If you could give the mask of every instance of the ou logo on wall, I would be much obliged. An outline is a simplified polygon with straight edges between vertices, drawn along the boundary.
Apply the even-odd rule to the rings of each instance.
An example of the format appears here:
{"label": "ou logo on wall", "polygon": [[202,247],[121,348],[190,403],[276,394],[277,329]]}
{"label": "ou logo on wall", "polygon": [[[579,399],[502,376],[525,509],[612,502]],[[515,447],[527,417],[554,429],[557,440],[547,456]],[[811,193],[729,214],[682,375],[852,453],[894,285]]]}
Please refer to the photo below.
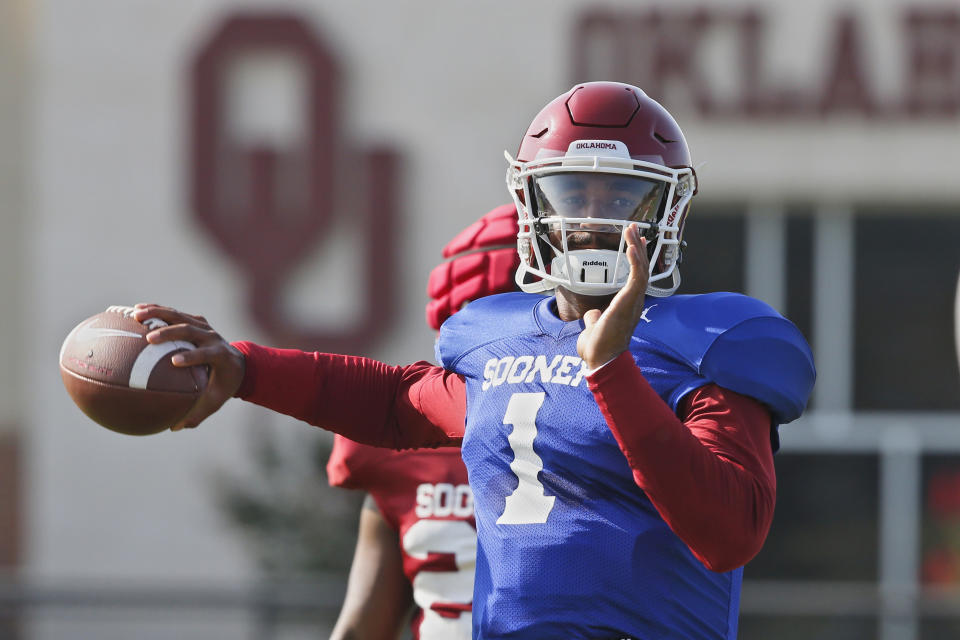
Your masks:
{"label": "ou logo on wall", "polygon": [[[247,307],[255,323],[277,344],[352,354],[366,348],[381,332],[394,307],[394,287],[386,274],[395,273],[399,155],[387,148],[360,149],[339,137],[338,114],[339,82],[335,59],[302,19],[292,14],[231,16],[201,45],[192,66],[191,179],[192,213],[211,239],[240,269],[248,285]],[[341,303],[345,293],[359,293],[361,310],[341,327],[304,327],[283,305],[283,293],[296,269],[319,250],[336,249],[336,213],[349,210],[350,228],[364,240],[354,275],[327,277],[324,294],[331,304]]]}

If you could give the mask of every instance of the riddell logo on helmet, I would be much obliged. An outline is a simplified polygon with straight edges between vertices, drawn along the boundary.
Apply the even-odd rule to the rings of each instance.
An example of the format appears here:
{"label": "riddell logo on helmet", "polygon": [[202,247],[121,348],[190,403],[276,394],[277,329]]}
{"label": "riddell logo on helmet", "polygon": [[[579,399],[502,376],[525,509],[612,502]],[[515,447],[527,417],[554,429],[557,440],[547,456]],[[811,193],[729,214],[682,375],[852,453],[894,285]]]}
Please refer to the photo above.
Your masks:
{"label": "riddell logo on helmet", "polygon": [[608,263],[605,261],[591,260],[582,262],[580,266],[600,266],[607,267]]}

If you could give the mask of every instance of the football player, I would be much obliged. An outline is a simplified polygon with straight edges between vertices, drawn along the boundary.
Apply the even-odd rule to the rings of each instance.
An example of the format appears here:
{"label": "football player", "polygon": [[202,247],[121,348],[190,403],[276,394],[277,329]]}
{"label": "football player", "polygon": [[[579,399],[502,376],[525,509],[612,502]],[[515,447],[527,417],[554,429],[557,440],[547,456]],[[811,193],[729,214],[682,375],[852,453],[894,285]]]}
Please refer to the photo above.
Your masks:
{"label": "football player", "polygon": [[[466,471],[457,447],[396,451],[359,444],[337,435],[327,469],[330,485],[367,491],[360,518],[357,545],[343,606],[330,640],[393,640],[415,606],[411,627],[413,638],[421,640],[471,640],[471,606],[476,553],[476,536],[472,497]],[[444,262],[431,271],[427,292],[431,299],[426,308],[427,323],[436,331],[450,315],[478,297],[516,290],[513,275],[517,267],[517,210],[512,204],[496,208],[459,233],[443,250]]]}
{"label": "football player", "polygon": [[473,607],[473,638],[706,638],[735,639],[743,565],[760,550],[772,520],[775,498],[774,454],[778,426],[801,415],[816,377],[810,349],[796,327],[763,302],[737,294],[677,295],[683,231],[697,183],[685,137],[670,113],[638,88],[610,81],[579,84],[552,101],[535,117],[508,166],[507,183],[518,209],[519,292],[481,298],[446,320],[436,346],[440,367],[423,362],[397,367],[358,357],[272,349],[245,342],[227,343],[202,318],[155,305],[140,306],[136,318],[160,317],[171,324],[148,334],[151,342],[182,338],[199,347],[172,357],[177,365],[209,364],[212,379],[191,412],[174,429],[193,427],[234,395],[367,443],[395,448],[460,445],[473,492],[478,541]]}

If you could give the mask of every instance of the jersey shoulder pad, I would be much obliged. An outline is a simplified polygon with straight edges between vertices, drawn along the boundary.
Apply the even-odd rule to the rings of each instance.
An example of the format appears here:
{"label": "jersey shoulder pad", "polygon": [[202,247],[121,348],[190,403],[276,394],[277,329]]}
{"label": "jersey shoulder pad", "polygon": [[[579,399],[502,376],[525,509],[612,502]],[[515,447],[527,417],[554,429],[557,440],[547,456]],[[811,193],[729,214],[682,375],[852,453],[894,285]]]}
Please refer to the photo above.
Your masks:
{"label": "jersey shoulder pad", "polygon": [[534,308],[538,302],[545,300],[544,296],[519,292],[511,292],[480,298],[471,302],[444,322],[436,343],[436,358],[444,368],[455,371],[456,362],[463,356],[479,346],[513,335],[519,335],[535,328],[533,313]]}
{"label": "jersey shoulder pad", "polygon": [[376,483],[378,470],[394,451],[361,444],[350,440],[336,433],[334,437],[334,444],[326,468],[328,479],[330,486],[349,489],[361,489],[370,491]]}
{"label": "jersey shoulder pad", "polygon": [[807,342],[797,327],[761,300],[738,294],[724,292],[689,296],[675,296],[664,316],[673,322],[664,322],[657,338],[679,353],[698,370],[703,383],[712,382],[736,392],[752,397],[767,405],[778,425],[797,419],[805,408],[815,380],[815,370],[812,353]]}

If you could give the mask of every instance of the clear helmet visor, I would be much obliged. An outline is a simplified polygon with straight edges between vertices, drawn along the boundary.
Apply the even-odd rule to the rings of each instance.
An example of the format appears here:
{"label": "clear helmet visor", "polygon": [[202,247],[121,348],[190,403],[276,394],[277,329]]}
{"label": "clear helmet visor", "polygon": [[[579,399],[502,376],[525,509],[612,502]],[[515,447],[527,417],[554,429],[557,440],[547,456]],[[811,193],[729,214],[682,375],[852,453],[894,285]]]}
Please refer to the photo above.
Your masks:
{"label": "clear helmet visor", "polygon": [[[536,218],[601,219],[628,222],[655,222],[662,209],[667,183],[636,176],[593,172],[558,172],[530,177],[530,191],[533,199],[531,212]],[[619,228],[601,229],[599,224],[594,231],[620,232]]]}

